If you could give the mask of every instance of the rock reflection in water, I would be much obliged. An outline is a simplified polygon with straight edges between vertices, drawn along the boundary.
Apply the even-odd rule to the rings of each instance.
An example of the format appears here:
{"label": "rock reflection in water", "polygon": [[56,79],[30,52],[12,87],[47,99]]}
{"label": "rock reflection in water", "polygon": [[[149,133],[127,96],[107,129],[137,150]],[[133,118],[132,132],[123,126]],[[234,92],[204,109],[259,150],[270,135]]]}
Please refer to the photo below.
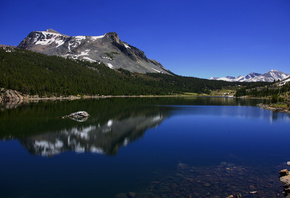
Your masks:
{"label": "rock reflection in water", "polygon": [[105,124],[94,126],[93,125],[87,126],[75,127],[69,130],[62,130],[58,132],[45,133],[40,135],[33,136],[21,139],[20,141],[28,150],[31,153],[44,156],[52,156],[67,151],[74,151],[79,153],[88,152],[111,155],[115,155],[121,146],[126,146],[130,142],[144,135],[147,129],[158,125],[164,120],[164,116],[160,114],[155,115],[130,117],[125,119],[110,119]]}

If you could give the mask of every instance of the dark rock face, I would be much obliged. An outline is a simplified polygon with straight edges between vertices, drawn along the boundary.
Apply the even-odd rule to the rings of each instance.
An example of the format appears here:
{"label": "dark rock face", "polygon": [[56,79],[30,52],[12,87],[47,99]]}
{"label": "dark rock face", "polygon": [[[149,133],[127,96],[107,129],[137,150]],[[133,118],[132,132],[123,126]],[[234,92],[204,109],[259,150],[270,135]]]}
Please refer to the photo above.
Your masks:
{"label": "dark rock face", "polygon": [[18,48],[31,50],[32,51],[49,55],[55,55],[73,59],[84,60],[98,63],[103,62],[112,69],[122,68],[132,72],[143,73],[161,73],[170,74],[158,61],[148,59],[144,52],[135,47],[132,46],[127,43],[120,40],[118,34],[112,31],[101,36],[70,36],[64,35],[52,29],[49,29],[45,31],[35,31],[30,33],[18,46]]}

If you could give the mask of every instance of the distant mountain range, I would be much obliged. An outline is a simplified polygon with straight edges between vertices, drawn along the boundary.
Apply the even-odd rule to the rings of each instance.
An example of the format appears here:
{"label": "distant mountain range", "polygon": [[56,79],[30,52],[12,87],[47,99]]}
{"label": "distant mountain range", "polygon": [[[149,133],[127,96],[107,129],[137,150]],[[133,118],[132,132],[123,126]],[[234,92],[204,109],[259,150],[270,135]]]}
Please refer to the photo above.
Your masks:
{"label": "distant mountain range", "polygon": [[211,77],[210,80],[221,80],[231,82],[271,82],[285,79],[289,77],[290,77],[290,75],[273,69],[272,70],[264,74],[255,73],[253,72],[245,76],[239,75],[241,76],[235,77],[230,76],[222,77]]}
{"label": "distant mountain range", "polygon": [[84,60],[98,63],[102,62],[111,69],[118,69],[120,68],[128,70],[131,72],[144,73],[160,73],[169,74],[171,73],[162,66],[158,61],[147,58],[144,52],[129,44],[120,40],[118,34],[114,32],[107,33],[101,36],[68,36],[60,33],[52,29],[49,29],[45,31],[32,31],[18,46],[18,48],[25,49],[48,55],[55,55],[73,59]]}

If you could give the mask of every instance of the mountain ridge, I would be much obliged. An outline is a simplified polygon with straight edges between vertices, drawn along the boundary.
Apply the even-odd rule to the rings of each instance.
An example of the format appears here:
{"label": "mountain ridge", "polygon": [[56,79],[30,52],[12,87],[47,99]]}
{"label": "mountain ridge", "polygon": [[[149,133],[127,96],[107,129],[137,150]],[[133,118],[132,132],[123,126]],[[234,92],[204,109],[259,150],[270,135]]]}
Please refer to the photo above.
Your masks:
{"label": "mountain ridge", "polygon": [[101,62],[105,63],[110,69],[118,69],[120,68],[128,70],[131,72],[144,73],[158,73],[171,74],[171,72],[165,69],[158,61],[147,58],[144,52],[133,46],[119,39],[119,35],[115,32],[109,32],[100,36],[68,36],[60,33],[52,29],[48,29],[45,31],[32,31],[17,47],[21,49],[25,49],[48,55],[54,55],[74,59],[100,63]]}
{"label": "mountain ridge", "polygon": [[252,72],[249,74],[245,76],[241,75],[236,77],[229,76],[223,77],[211,77],[210,80],[221,80],[231,82],[271,82],[285,79],[289,77],[290,77],[290,75],[280,71],[273,69],[268,72],[263,74]]}

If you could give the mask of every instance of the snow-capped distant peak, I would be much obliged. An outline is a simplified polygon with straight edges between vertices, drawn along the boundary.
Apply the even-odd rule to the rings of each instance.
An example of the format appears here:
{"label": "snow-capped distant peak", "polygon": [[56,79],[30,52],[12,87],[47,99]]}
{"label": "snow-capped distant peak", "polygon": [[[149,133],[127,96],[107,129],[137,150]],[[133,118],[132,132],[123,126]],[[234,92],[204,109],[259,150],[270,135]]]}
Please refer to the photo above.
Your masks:
{"label": "snow-capped distant peak", "polygon": [[232,82],[271,82],[285,79],[289,77],[290,77],[290,75],[273,69],[268,72],[264,74],[261,74],[253,72],[245,76],[239,75],[241,76],[235,77],[229,77],[231,76],[223,77],[211,77],[210,80],[222,80]]}

